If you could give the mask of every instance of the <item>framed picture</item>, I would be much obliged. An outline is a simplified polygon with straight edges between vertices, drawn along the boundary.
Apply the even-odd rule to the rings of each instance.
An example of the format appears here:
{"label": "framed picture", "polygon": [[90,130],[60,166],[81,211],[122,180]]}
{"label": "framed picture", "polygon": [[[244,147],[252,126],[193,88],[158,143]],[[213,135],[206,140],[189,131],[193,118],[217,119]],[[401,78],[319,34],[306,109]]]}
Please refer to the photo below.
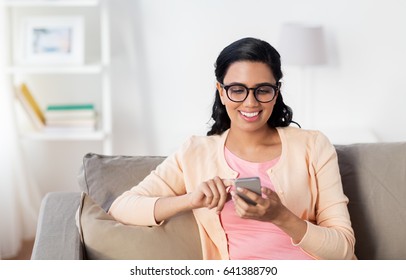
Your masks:
{"label": "framed picture", "polygon": [[58,17],[32,17],[23,20],[21,33],[23,37],[21,39],[22,55],[21,60],[22,64],[33,64],[40,65],[59,64],[63,65],[68,64],[83,64],[84,60],[84,21],[83,17],[77,16],[71,17],[62,16]]}

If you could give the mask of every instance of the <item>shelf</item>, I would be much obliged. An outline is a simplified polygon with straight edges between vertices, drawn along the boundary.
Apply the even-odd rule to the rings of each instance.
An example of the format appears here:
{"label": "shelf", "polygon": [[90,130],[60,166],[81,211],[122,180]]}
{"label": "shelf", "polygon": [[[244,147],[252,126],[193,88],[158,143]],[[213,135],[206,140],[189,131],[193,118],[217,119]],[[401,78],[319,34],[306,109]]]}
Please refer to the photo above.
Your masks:
{"label": "shelf", "polygon": [[[64,102],[73,102],[79,98],[89,98],[93,99],[100,98],[100,121],[102,125],[96,131],[88,130],[36,130],[24,123],[16,123],[20,132],[19,139],[23,141],[53,141],[66,142],[73,141],[82,142],[89,141],[102,142],[102,154],[112,154],[112,128],[110,59],[110,27],[109,0],[0,0],[0,40],[6,44],[0,44],[0,54],[4,54],[4,59],[0,59],[1,73],[9,85],[7,92],[12,99],[15,93],[14,86],[23,82],[37,83],[37,92],[43,91],[41,98],[48,99],[46,92],[51,92],[56,84],[64,89],[60,100]],[[17,30],[18,25],[26,17],[35,16],[39,14],[46,16],[84,15],[85,21],[85,30],[91,32],[100,32],[100,39],[94,42],[96,48],[88,48],[96,51],[90,53],[84,53],[84,64],[56,64],[51,61],[40,64],[29,63],[17,57],[19,50],[17,36],[21,36]],[[68,97],[69,91],[74,91],[74,96]],[[83,81],[87,82],[83,86],[79,83]],[[63,143],[69,146],[73,143]],[[54,100],[58,99],[53,95]]]}
{"label": "shelf", "polygon": [[83,1],[77,0],[68,1],[46,0],[12,0],[6,1],[8,0],[0,2],[5,6],[12,7],[68,7],[91,7],[98,6],[100,1],[98,0],[81,0]]}
{"label": "shelf", "polygon": [[100,131],[96,131],[94,132],[89,132],[85,133],[81,132],[64,132],[66,133],[60,132],[27,132],[21,133],[21,138],[24,139],[29,140],[52,141],[98,141],[106,139],[106,134]]}
{"label": "shelf", "polygon": [[103,67],[99,64],[93,64],[95,65],[63,66],[33,66],[29,65],[8,67],[5,72],[12,75],[21,74],[97,74],[102,72]]}

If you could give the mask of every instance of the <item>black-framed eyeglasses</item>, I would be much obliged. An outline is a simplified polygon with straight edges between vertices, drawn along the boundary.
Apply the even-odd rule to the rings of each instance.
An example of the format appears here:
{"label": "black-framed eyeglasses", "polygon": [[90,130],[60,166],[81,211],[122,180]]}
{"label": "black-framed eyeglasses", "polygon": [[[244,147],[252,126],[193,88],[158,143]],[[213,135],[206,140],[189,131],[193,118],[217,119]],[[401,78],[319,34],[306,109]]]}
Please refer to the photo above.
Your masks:
{"label": "black-framed eyeglasses", "polygon": [[267,83],[263,83],[265,84],[261,84],[254,88],[249,88],[243,84],[233,84],[227,85],[219,84],[224,88],[229,99],[234,102],[243,102],[248,96],[250,90],[253,90],[255,99],[261,103],[267,103],[272,101],[275,97],[280,87],[280,83],[274,85]]}

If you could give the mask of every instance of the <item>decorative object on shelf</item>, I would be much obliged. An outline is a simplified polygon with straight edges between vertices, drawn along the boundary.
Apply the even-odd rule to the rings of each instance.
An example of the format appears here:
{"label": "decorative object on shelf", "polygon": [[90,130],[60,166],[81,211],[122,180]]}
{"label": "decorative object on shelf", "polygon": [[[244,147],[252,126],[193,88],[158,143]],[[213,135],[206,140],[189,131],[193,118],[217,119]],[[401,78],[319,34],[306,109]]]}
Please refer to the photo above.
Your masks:
{"label": "decorative object on shelf", "polygon": [[84,20],[82,16],[44,16],[42,17],[29,17],[22,21],[21,55],[20,60],[21,64],[42,65],[79,65],[84,63]]}
{"label": "decorative object on shelf", "polygon": [[35,127],[35,128],[40,130],[44,127],[46,122],[44,114],[39,104],[36,100],[28,87],[25,83],[22,83],[16,91],[16,94],[23,107],[32,121]]}

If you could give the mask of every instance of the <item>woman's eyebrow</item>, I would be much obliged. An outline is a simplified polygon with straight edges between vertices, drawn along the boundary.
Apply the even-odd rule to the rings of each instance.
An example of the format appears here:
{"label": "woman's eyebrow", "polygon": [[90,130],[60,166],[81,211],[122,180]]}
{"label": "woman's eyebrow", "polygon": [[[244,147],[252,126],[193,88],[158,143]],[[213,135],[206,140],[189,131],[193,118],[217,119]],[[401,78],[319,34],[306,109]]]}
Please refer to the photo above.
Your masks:
{"label": "woman's eyebrow", "polygon": [[[276,83],[266,82],[262,82],[260,83],[254,84],[254,87],[256,87],[264,85],[275,85],[278,83],[274,82]],[[225,84],[228,85],[242,85],[248,87],[250,87],[247,84],[239,82],[233,82]]]}

